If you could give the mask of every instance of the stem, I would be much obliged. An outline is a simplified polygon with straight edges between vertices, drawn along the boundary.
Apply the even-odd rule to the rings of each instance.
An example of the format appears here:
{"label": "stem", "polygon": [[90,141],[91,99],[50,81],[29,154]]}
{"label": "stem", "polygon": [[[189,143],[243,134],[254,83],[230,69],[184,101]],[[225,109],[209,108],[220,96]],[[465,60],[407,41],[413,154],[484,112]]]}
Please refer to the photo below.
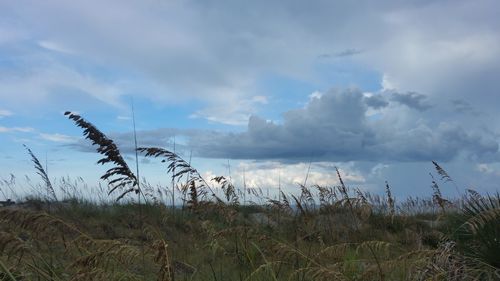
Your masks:
{"label": "stem", "polygon": [[17,281],[15,277],[14,277],[10,271],[2,261],[0,259],[0,267],[5,274],[9,277],[11,281]]}
{"label": "stem", "polygon": [[[138,163],[138,151],[136,128],[134,105],[133,100],[132,99],[132,118],[133,122],[134,140],[135,151],[136,171],[137,182],[138,194],[139,214],[140,226],[142,235],[144,233],[143,214],[143,210],[141,202],[141,194],[144,196],[142,193],[140,186],[139,161]],[[145,279],[145,257],[144,242],[142,238],[141,239],[141,247],[142,269],[142,277],[144,281]],[[145,197],[145,202],[147,202]]]}
{"label": "stem", "polygon": [[374,258],[375,261],[377,265],[377,268],[379,272],[380,281],[383,281],[384,279],[384,275],[379,261],[375,253],[372,248],[368,243],[367,246],[371,253]]}

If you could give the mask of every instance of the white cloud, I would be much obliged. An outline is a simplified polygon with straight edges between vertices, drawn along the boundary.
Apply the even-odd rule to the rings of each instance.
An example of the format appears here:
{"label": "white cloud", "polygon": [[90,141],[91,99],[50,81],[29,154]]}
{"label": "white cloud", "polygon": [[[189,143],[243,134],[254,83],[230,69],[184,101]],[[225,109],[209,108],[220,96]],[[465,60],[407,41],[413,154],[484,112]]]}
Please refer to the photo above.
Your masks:
{"label": "white cloud", "polygon": [[276,190],[279,186],[287,192],[296,192],[300,184],[304,184],[307,175],[307,180],[306,185],[312,185],[329,186],[338,185],[339,181],[335,169],[336,164],[340,167],[339,170],[343,179],[348,185],[365,183],[365,179],[352,165],[344,163],[320,162],[311,163],[310,169],[308,174],[309,164],[304,162],[291,164],[269,161],[261,162],[239,162],[236,166],[232,168],[232,179],[236,186],[243,186],[243,180],[245,180],[245,185],[249,188],[270,188]]}
{"label": "white cloud", "polygon": [[315,91],[309,95],[309,100],[316,99],[318,99],[322,97],[323,93],[319,91]]}
{"label": "white cloud", "polygon": [[23,105],[38,105],[43,102],[56,100],[61,106],[65,104],[79,105],[79,101],[74,102],[74,94],[84,94],[94,99],[116,107],[123,107],[120,98],[122,92],[119,86],[104,81],[100,81],[95,77],[77,71],[69,67],[55,63],[44,66],[31,66],[24,70],[21,75],[14,73],[8,73],[0,77],[0,100],[8,101],[10,103],[19,103]]}
{"label": "white cloud", "polygon": [[198,111],[190,115],[191,118],[203,118],[209,121],[219,123],[230,125],[247,125],[250,117],[258,112],[259,106],[265,105],[269,102],[266,96],[254,96],[249,99],[234,100],[230,99],[221,101],[217,104]]}
{"label": "white cloud", "polygon": [[75,137],[57,133],[52,134],[44,133],[40,133],[40,135],[39,135],[42,139],[47,140],[52,142],[63,143],[70,143],[75,141],[79,138]]}
{"label": "white cloud", "polygon": [[34,130],[34,128],[28,127],[8,127],[0,126],[0,133],[18,132],[26,133],[33,132]]}
{"label": "white cloud", "polygon": [[0,119],[4,117],[12,116],[14,114],[11,111],[7,110],[0,109]]}
{"label": "white cloud", "polygon": [[485,163],[479,163],[481,164],[477,164],[477,170],[482,173],[489,174],[494,172],[495,170],[489,165]]}
{"label": "white cloud", "polygon": [[47,40],[41,40],[43,41],[39,41],[38,44],[39,46],[48,50],[58,52],[67,54],[71,54],[75,53],[74,51],[69,49],[62,45],[56,42]]}
{"label": "white cloud", "polygon": [[384,74],[383,73],[381,85],[382,87],[381,91],[392,91],[397,89],[398,88],[394,83],[389,76],[390,75]]}
{"label": "white cloud", "polygon": [[371,176],[376,176],[380,177],[387,168],[389,168],[389,165],[380,163],[377,164],[371,168],[370,173]]}
{"label": "white cloud", "polygon": [[496,163],[480,163],[476,165],[476,170],[480,172],[481,174],[489,176],[493,176],[500,177],[500,163],[498,162]]}

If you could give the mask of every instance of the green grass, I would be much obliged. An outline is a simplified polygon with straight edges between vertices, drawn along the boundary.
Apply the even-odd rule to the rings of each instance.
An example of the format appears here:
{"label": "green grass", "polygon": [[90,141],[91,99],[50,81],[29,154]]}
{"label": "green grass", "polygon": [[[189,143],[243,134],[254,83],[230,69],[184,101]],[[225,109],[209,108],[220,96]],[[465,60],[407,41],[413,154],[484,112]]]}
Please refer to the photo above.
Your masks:
{"label": "green grass", "polygon": [[[75,280],[158,280],[163,265],[163,280],[421,280],[434,277],[438,280],[472,280],[479,275],[483,280],[492,280],[498,272],[496,256],[471,254],[471,249],[483,249],[477,247],[478,240],[457,238],[457,231],[466,219],[463,213],[412,215],[374,213],[363,215],[355,209],[356,215],[351,218],[352,210],[341,207],[311,210],[305,215],[298,211],[294,212],[278,211],[270,206],[235,206],[211,203],[200,204],[199,209],[173,209],[160,204],[145,204],[125,203],[104,205],[76,199],[48,203],[40,200],[30,199],[23,204],[0,209],[0,244],[3,280]],[[159,256],[159,240],[168,245],[163,260]],[[439,259],[445,254],[462,263],[450,264]],[[458,277],[446,274],[458,269],[464,274]],[[444,247],[451,241],[457,241],[457,247],[451,249]],[[442,220],[442,224],[428,225],[428,220]],[[256,213],[268,219],[255,220]],[[356,220],[356,228],[348,224],[352,219]],[[432,264],[434,271],[428,269]]]}

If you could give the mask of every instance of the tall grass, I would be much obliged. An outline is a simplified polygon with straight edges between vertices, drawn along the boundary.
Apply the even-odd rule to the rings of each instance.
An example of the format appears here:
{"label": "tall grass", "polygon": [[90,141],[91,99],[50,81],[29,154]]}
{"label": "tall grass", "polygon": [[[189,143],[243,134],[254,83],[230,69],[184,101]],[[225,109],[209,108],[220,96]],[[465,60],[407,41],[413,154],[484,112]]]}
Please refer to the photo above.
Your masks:
{"label": "tall grass", "polygon": [[57,201],[58,200],[55,192],[51,182],[47,173],[43,167],[39,160],[33,153],[26,145],[23,145],[28,152],[28,153],[31,157],[34,166],[37,172],[37,173],[42,179],[46,187],[46,191],[48,196],[48,199],[51,200]]}
{"label": "tall grass", "polygon": [[114,167],[107,170],[101,177],[102,180],[107,181],[110,187],[109,193],[112,193],[117,190],[121,190],[121,192],[117,199],[119,200],[129,193],[133,192],[137,194],[140,192],[136,175],[131,171],[128,165],[122,156],[116,144],[92,124],[77,114],[72,113],[68,111],[64,113],[69,119],[74,121],[77,126],[82,128],[85,138],[91,140],[93,145],[98,145],[97,152],[104,156],[97,163],[102,165],[109,163],[116,165]]}
{"label": "tall grass", "polygon": [[[147,157],[159,157],[166,165],[166,170],[178,183],[188,209],[168,208],[174,191],[164,186],[155,186],[141,180],[141,190],[136,175],[132,173],[116,145],[93,125],[78,115],[66,113],[84,132],[84,136],[91,140],[103,158],[97,163],[115,165],[100,178],[109,182],[109,188],[93,187],[66,179],[50,182],[47,174],[32,152],[28,150],[38,173],[51,184],[50,203],[59,207],[48,214],[46,207],[47,200],[30,199],[14,206],[0,208],[0,273],[0,280],[260,280],[388,280],[500,280],[499,256],[500,194],[482,195],[476,192],[467,192],[459,201],[443,198],[438,181],[448,182],[452,179],[437,162],[432,162],[441,179],[432,178],[431,193],[428,198],[395,199],[387,182],[384,195],[373,194],[348,186],[336,168],[339,184],[334,186],[299,185],[299,194],[280,192],[278,199],[267,198],[261,190],[250,191],[258,204],[247,204],[246,195],[240,194],[229,178],[221,176],[206,180],[190,163],[174,152],[161,148],[137,148]],[[107,200],[105,195],[96,203],[85,199],[81,188],[92,189],[92,193],[115,195],[117,200]],[[138,193],[147,199],[141,206],[122,199],[129,193]],[[221,199],[215,194],[214,185],[222,191]],[[63,194],[61,201],[55,196],[58,192]]]}

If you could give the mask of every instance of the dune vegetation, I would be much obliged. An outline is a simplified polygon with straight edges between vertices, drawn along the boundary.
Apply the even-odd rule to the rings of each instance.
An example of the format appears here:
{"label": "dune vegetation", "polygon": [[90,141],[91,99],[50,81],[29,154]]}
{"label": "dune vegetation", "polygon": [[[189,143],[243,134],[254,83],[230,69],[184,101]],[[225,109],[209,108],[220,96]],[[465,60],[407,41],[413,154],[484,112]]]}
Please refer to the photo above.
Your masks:
{"label": "dune vegetation", "polygon": [[[433,162],[436,176],[430,185],[428,198],[397,199],[392,195],[390,185],[386,184],[385,195],[372,194],[345,184],[337,169],[338,186],[299,185],[297,194],[280,192],[278,198],[268,198],[260,189],[247,189],[234,186],[229,177],[206,179],[180,155],[166,149],[153,147],[137,147],[137,154],[160,159],[173,181],[157,187],[152,186],[127,164],[115,143],[92,124],[77,114],[67,112],[66,116],[83,130],[84,137],[90,140],[102,157],[98,162],[109,168],[100,178],[109,186],[89,187],[79,181],[64,180],[53,182],[34,153],[25,147],[43,184],[37,185],[33,195],[14,203],[5,201],[0,211],[0,280],[260,280],[295,280],[500,280],[500,194],[483,194],[470,190],[453,198],[443,198],[439,186],[454,181],[438,163]],[[16,189],[15,179],[1,181],[0,189]],[[84,188],[103,200],[90,200],[81,194]],[[181,205],[172,204],[173,192],[183,199]],[[255,200],[245,200],[249,193]]]}

